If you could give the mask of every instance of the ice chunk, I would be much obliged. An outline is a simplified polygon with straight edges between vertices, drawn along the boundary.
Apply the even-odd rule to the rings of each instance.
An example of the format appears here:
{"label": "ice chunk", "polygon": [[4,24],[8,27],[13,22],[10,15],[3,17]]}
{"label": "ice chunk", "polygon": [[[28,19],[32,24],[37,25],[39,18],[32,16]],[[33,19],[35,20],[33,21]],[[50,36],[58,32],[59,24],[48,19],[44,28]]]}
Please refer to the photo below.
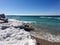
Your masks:
{"label": "ice chunk", "polygon": [[4,30],[1,29],[0,32],[0,44],[3,45],[35,45],[36,41],[36,40],[31,39],[31,36],[29,32],[27,32],[23,29],[17,29],[13,27],[10,27]]}

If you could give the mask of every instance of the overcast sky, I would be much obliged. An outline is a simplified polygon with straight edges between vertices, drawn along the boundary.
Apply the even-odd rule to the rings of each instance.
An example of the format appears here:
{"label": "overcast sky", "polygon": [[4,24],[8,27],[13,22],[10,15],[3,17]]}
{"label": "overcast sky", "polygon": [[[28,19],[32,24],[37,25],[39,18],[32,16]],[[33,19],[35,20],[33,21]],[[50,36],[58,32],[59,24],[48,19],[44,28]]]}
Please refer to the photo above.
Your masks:
{"label": "overcast sky", "polygon": [[0,13],[11,14],[12,15],[13,14],[18,15],[16,14],[20,15],[18,14],[24,14],[22,15],[26,14],[24,15],[28,14],[26,15],[30,14],[33,15],[31,14],[38,15],[36,14],[43,15],[47,15],[45,14],[50,15],[50,14],[53,15],[60,15],[60,0],[0,0]]}

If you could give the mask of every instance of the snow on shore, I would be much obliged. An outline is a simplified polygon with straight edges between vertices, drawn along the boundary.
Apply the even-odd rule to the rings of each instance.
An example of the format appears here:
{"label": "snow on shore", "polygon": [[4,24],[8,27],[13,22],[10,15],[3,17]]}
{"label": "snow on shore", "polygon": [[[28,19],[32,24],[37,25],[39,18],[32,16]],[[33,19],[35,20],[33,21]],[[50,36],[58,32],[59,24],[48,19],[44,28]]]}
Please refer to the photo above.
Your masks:
{"label": "snow on shore", "polygon": [[[16,26],[23,25],[23,23],[19,21],[15,20],[9,20],[9,22],[8,23],[4,23],[0,24],[0,41],[0,45],[36,45],[36,40],[35,39],[31,39],[31,37],[30,33],[24,30],[24,29],[15,28],[12,26]],[[3,30],[1,28],[3,26],[7,26],[9,27]]]}
{"label": "snow on shore", "polygon": [[[25,31],[24,29],[14,28],[14,26],[21,26],[25,23],[33,23],[31,22],[23,21],[19,21],[14,19],[10,19],[9,18],[8,23],[4,23],[0,24],[0,45],[36,45],[36,40],[35,39],[31,39],[31,37],[30,33]],[[34,31],[33,34],[31,33],[33,36],[43,39],[47,40],[51,42],[60,42],[60,36],[58,35],[59,36],[55,36],[53,35],[48,33],[44,33],[40,32],[40,34],[36,34]],[[1,27],[5,26],[3,27],[7,26],[9,28],[5,28],[7,29],[2,30]]]}

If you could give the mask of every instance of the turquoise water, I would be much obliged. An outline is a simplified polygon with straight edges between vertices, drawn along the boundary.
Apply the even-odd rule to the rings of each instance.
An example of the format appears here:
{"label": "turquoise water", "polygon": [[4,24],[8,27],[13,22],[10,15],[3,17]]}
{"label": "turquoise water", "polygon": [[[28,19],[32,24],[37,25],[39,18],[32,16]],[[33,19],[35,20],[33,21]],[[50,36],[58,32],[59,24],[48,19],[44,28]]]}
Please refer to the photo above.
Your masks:
{"label": "turquoise water", "polygon": [[60,33],[60,16],[19,16],[15,15],[17,16],[11,15],[9,15],[5,17],[7,17],[7,18],[20,20],[23,21],[35,21],[39,28],[41,28],[45,31],[50,32],[56,34]]}

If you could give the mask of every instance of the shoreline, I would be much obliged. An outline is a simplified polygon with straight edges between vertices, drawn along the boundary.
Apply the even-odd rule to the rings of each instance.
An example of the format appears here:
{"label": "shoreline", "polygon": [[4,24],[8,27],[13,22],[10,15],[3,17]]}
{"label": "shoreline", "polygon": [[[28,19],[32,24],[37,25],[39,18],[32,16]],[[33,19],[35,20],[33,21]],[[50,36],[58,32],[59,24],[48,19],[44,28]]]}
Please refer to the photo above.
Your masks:
{"label": "shoreline", "polygon": [[38,45],[60,45],[60,42],[53,42],[43,39],[39,37],[38,38],[36,34],[36,36],[32,34],[31,35],[32,39],[36,39],[36,41]]}
{"label": "shoreline", "polygon": [[30,32],[31,34],[31,36],[41,39],[45,40],[49,42],[53,43],[57,42],[55,43],[60,43],[60,36],[56,36],[48,33],[41,32],[40,35],[38,32],[38,34],[35,32]]}
{"label": "shoreline", "polygon": [[[40,34],[39,35],[36,35],[36,33],[34,33],[34,31],[32,33],[31,32],[29,32],[33,38],[36,39],[36,41],[42,45],[44,44],[44,45],[59,45],[60,44],[60,38],[59,38],[60,36],[58,38],[56,37],[56,39],[54,39],[55,37],[53,37],[54,36],[48,33],[41,33],[41,35]],[[29,23],[29,22],[26,22],[26,21],[18,21],[18,20],[15,20],[16,19],[8,20],[12,22],[6,23],[5,25],[4,24],[2,26],[5,26],[6,25],[7,26],[8,25],[8,26],[12,26],[13,27],[13,26],[19,26],[19,25],[23,25],[24,22],[25,24],[30,24],[29,26],[31,26],[32,24]],[[34,28],[37,28],[37,27],[34,27]],[[6,25],[6,24],[8,24]],[[44,38],[44,37],[46,37]],[[32,26],[33,27],[33,26]],[[39,35],[40,35],[40,36]],[[47,36],[47,37],[46,36]],[[50,39],[49,38],[50,38]],[[48,39],[49,39],[49,40]],[[49,41],[50,40],[50,41]]]}
{"label": "shoreline", "polygon": [[[39,31],[38,32],[37,37],[41,38],[42,39],[46,40],[50,42],[60,42],[60,36],[56,36],[49,33],[43,32]],[[10,20],[8,21],[13,21],[14,24],[15,22],[18,23],[18,21],[20,25],[23,23],[28,24],[28,25],[33,27],[35,28],[34,29],[38,27],[35,27],[30,23],[34,23],[32,22],[22,21],[16,20],[12,19],[14,20]],[[35,34],[32,35],[36,36],[37,30],[35,33],[33,32],[35,31],[31,32]],[[41,32],[41,36],[40,33],[40,32]],[[16,25],[17,25],[17,24],[16,23]],[[55,39],[55,37],[56,37],[56,38]]]}
{"label": "shoreline", "polygon": [[60,42],[50,42],[46,40],[42,39],[32,36],[33,39],[37,39],[36,40],[38,44],[39,45],[60,45]]}

